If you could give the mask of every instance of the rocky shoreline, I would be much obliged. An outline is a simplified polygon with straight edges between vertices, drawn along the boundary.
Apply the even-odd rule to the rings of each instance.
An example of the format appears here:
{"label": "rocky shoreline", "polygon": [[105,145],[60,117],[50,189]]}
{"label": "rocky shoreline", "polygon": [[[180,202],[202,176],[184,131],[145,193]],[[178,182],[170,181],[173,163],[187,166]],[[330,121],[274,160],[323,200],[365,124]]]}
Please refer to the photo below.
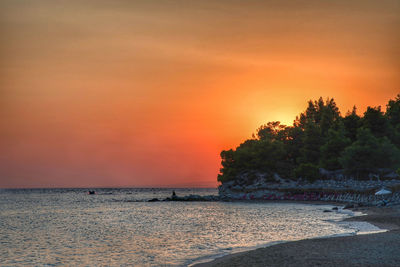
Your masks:
{"label": "rocky shoreline", "polygon": [[171,195],[173,196],[162,199],[154,198],[147,201],[148,202],[170,201],[178,201],[176,202],[183,201],[188,201],[186,202],[193,201],[199,201],[203,202],[212,201],[219,201],[222,199],[218,196],[214,195],[208,195],[204,196],[196,195],[190,194],[192,195],[183,196]]}
{"label": "rocky shoreline", "polygon": [[[344,203],[350,203],[367,206],[386,205],[393,205],[400,204],[400,179],[394,179],[380,180],[379,178],[367,180],[341,179],[328,179],[318,180],[311,182],[301,180],[295,181],[283,179],[276,174],[272,179],[267,179],[259,174],[257,179],[249,181],[246,176],[239,177],[237,180],[226,182],[219,186],[219,197],[223,200],[227,201],[238,200],[279,200],[302,201],[326,201]],[[391,193],[384,196],[376,196],[375,193],[382,188],[388,189]]]}
{"label": "rocky shoreline", "polygon": [[[282,179],[278,175],[274,175],[274,179],[265,179],[260,175],[258,178],[250,182],[245,176],[240,179],[223,183],[218,188],[218,195],[195,195],[177,196],[173,191],[172,196],[161,199],[155,198],[148,200],[148,202],[168,201],[251,201],[313,201],[343,203],[356,207],[365,206],[379,206],[383,205],[388,206],[400,204],[400,179],[375,180],[331,179],[317,180],[311,183],[306,181],[301,180],[297,181]],[[390,193],[383,195],[376,195],[375,193],[383,188],[387,189]]]}

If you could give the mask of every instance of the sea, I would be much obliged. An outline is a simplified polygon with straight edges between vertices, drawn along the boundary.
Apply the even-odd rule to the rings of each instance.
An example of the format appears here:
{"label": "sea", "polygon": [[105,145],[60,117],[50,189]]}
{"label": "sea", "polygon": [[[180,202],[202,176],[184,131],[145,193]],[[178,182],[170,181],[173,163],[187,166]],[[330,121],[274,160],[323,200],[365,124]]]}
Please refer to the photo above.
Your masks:
{"label": "sea", "polygon": [[194,194],[199,195],[217,195],[217,189],[143,188],[92,188],[97,194],[88,194],[88,189],[0,189],[0,266],[175,266],[188,266],[228,254],[284,242],[302,239],[375,232],[380,230],[367,223],[340,222],[344,219],[355,215],[350,211],[340,209],[329,213],[333,206],[290,203],[282,202],[146,202],[154,198],[164,199],[171,196],[173,190],[179,196]]}

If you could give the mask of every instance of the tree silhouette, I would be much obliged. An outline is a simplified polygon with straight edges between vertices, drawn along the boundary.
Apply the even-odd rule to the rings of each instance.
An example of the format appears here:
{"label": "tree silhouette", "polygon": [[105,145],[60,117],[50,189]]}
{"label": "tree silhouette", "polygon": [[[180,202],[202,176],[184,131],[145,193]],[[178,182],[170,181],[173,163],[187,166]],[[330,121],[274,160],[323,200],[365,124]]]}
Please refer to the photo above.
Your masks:
{"label": "tree silhouette", "polygon": [[386,169],[397,170],[400,166],[400,93],[395,99],[388,102],[386,113],[382,112],[381,107],[368,107],[363,116],[358,116],[355,108],[342,117],[334,99],[329,97],[324,102],[322,97],[314,101],[308,101],[306,110],[297,116],[293,126],[282,125],[277,121],[268,123],[259,127],[251,140],[247,140],[236,148],[221,152],[222,167],[218,176],[218,181],[223,182],[234,180],[246,173],[255,178],[257,173],[262,173],[264,177],[271,177],[276,173],[286,178],[294,179],[299,178],[314,180],[319,177],[319,168],[330,170],[344,169],[347,174],[353,176],[357,179],[366,179],[370,173],[379,172],[380,169]]}

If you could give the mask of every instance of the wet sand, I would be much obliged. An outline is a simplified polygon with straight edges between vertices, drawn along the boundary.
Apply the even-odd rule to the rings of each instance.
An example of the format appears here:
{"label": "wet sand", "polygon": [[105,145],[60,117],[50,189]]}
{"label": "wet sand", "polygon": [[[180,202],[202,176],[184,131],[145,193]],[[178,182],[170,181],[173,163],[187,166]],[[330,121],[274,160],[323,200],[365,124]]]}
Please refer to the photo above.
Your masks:
{"label": "wet sand", "polygon": [[216,259],[210,262],[194,265],[198,267],[224,266],[228,267],[241,266],[324,266],[400,266],[400,206],[394,207],[376,207],[355,209],[355,211],[361,211],[367,215],[346,219],[349,221],[365,221],[375,225],[381,228],[389,230],[388,232],[372,234],[315,239],[310,239],[284,243],[268,247],[240,253],[233,254]]}

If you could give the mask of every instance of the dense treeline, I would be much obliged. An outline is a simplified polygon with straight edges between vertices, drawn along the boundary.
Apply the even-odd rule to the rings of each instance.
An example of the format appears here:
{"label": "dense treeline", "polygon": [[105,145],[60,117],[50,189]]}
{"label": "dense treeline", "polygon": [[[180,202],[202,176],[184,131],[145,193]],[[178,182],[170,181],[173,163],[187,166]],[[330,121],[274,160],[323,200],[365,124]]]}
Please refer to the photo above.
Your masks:
{"label": "dense treeline", "polygon": [[366,179],[370,173],[375,173],[379,170],[386,169],[397,170],[400,166],[400,93],[394,100],[390,100],[386,107],[386,112],[381,111],[381,107],[368,107],[365,113],[361,116],[356,113],[356,106],[343,117],[340,113],[334,99],[328,99],[324,102],[322,98],[317,101],[309,101],[307,109],[295,119],[293,126],[286,126],[276,122],[270,122],[260,127],[251,139],[247,140],[234,150],[221,151],[222,167],[217,181],[224,182],[236,179],[240,174],[245,174],[249,177],[259,172],[271,177],[276,173],[285,178],[292,179],[302,179],[314,180],[320,178],[320,168],[333,171],[342,170],[347,175],[357,179]]}

